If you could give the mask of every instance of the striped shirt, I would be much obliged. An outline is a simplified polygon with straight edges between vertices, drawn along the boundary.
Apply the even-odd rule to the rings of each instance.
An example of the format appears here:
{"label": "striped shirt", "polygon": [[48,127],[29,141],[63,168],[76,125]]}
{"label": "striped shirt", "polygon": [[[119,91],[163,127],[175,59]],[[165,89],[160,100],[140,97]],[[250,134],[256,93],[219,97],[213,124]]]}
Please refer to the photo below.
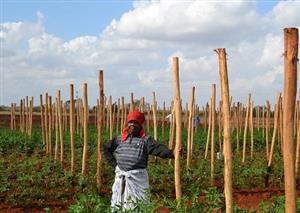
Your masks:
{"label": "striped shirt", "polygon": [[160,144],[155,141],[152,136],[146,136],[142,138],[140,137],[129,137],[125,141],[121,141],[121,138],[119,137],[113,139],[104,145],[104,154],[106,158],[111,165],[115,167],[117,165],[121,170],[128,171],[136,169],[143,169],[147,167],[148,158],[149,154],[151,155],[158,156],[162,158],[174,158],[173,151],[167,148],[164,144]]}

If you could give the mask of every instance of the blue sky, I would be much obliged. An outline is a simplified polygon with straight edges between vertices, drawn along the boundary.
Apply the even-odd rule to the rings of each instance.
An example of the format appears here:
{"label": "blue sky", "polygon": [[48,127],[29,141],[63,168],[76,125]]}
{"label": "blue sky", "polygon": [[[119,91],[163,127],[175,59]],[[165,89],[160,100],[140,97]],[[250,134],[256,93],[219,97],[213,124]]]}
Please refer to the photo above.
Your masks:
{"label": "blue sky", "polygon": [[84,35],[98,35],[110,23],[112,19],[119,19],[122,14],[132,8],[132,1],[127,0],[117,1],[113,0],[87,1],[78,1],[74,0],[70,1],[67,0],[63,1],[48,0],[44,1],[31,1],[23,0],[19,1],[11,0],[1,0],[2,13],[1,22],[6,22],[27,21],[34,22],[36,19],[36,14],[38,10],[45,16],[45,27],[48,33],[57,35],[67,40]]}
{"label": "blue sky", "polygon": [[157,99],[160,106],[163,101],[172,101],[172,92],[171,57],[176,56],[180,57],[181,77],[181,86],[183,101],[188,101],[191,87],[195,85],[199,103],[203,105],[209,99],[211,83],[219,84],[217,57],[213,49],[225,46],[228,56],[230,88],[234,101],[247,102],[247,93],[252,93],[255,103],[265,103],[266,99],[274,101],[276,92],[282,91],[283,79],[283,42],[282,29],[291,26],[300,28],[300,1],[289,0],[285,1],[208,1],[166,0],[146,2],[125,0],[119,1],[90,0],[82,1],[54,1],[0,0],[1,11],[0,36],[1,45],[0,50],[1,67],[0,74],[0,105],[18,101],[23,97],[33,95],[37,101],[39,96],[47,92],[55,96],[58,89],[62,89],[62,98],[68,99],[69,84],[73,83],[79,95],[84,81],[89,85],[91,103],[95,105],[98,93],[97,71],[103,68],[106,95],[112,95],[114,100],[123,96],[127,99],[133,91],[138,99],[143,96],[149,101],[154,90],[157,94]]}
{"label": "blue sky", "polygon": [[[45,21],[45,27],[48,33],[59,36],[65,40],[69,40],[82,35],[99,35],[104,28],[114,19],[118,20],[122,14],[132,9],[133,9],[133,1],[127,0],[98,0],[100,1],[92,0],[83,1],[71,0],[58,1],[54,0],[31,1],[25,0],[1,0],[1,7],[2,13],[1,22],[6,22],[27,21],[34,22],[36,19],[36,14],[39,10],[44,15]],[[270,11],[273,7],[273,6],[277,4],[278,0],[258,0],[256,3],[257,10],[259,14],[263,15]]]}

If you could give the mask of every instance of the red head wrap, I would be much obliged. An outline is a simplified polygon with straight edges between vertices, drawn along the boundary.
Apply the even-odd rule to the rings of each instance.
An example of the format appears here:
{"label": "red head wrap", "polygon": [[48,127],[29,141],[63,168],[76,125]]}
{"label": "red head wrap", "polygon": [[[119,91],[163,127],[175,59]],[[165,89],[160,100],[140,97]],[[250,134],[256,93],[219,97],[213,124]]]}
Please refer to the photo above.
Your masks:
{"label": "red head wrap", "polygon": [[[127,117],[127,123],[131,121],[135,121],[139,123],[141,126],[142,127],[139,133],[140,138],[141,137],[145,137],[146,135],[142,126],[145,120],[145,118],[144,114],[138,111],[132,111],[134,112],[130,112]],[[130,128],[126,127],[123,131],[121,135],[121,140],[124,141],[127,139],[128,135],[128,129]]]}

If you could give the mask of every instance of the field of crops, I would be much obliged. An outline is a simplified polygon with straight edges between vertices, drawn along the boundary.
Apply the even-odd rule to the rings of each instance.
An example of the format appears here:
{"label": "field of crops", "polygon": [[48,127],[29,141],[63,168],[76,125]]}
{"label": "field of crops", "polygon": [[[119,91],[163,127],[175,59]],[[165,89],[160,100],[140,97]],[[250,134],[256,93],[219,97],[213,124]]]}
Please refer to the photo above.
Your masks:
{"label": "field of crops", "polygon": [[[96,185],[97,130],[93,125],[89,129],[89,149],[88,172],[86,176],[80,175],[83,141],[79,134],[75,134],[75,171],[73,175],[70,171],[70,141],[68,132],[64,132],[65,153],[66,153],[65,161],[62,167],[59,161],[55,162],[53,158],[46,155],[42,142],[41,128],[33,128],[32,138],[22,133],[13,131],[6,128],[0,128],[0,152],[1,184],[0,188],[1,206],[2,211],[6,210],[7,212],[25,209],[32,211],[44,210],[48,212],[58,212],[62,211],[77,212],[104,212],[110,210],[111,187],[114,179],[113,169],[103,160],[103,186],[99,192]],[[173,164],[166,160],[151,158],[148,167],[150,181],[151,203],[138,205],[145,213],[156,209],[183,212],[209,212],[216,210],[224,209],[223,182],[223,159],[216,161],[215,182],[214,187],[210,187],[210,160],[204,160],[207,131],[203,128],[198,128],[194,136],[194,151],[191,163],[190,169],[184,168],[186,151],[182,151],[182,185],[183,195],[181,207],[176,209],[173,173],[174,169]],[[243,165],[241,153],[236,150],[236,146],[233,147],[233,194],[236,212],[247,212],[252,208],[258,209],[264,212],[282,212],[284,208],[283,167],[280,146],[276,143],[272,168],[268,171],[265,156],[265,147],[262,136],[262,130],[254,129],[254,159],[248,158]],[[158,134],[159,142],[168,144],[168,133],[162,137],[162,129],[158,127]],[[187,130],[183,131],[183,146],[186,147]],[[104,142],[108,140],[108,133],[106,130],[103,135]],[[216,141],[218,141],[218,135],[216,131]],[[153,129],[150,129],[150,134],[153,134]],[[56,139],[53,133],[53,142]],[[170,131],[166,127],[165,132]],[[236,140],[234,135],[232,141]]]}
{"label": "field of crops", "polygon": [[247,103],[233,102],[229,92],[229,88],[226,53],[224,48],[215,50],[218,56],[221,87],[221,100],[216,104],[216,84],[211,85],[211,100],[202,107],[195,105],[195,86],[192,87],[190,101],[184,109],[181,102],[180,91],[179,57],[172,57],[174,99],[167,108],[165,102],[162,108],[157,107],[156,92],[152,92],[152,103],[145,102],[145,97],[135,100],[132,92],[129,104],[124,103],[124,96],[113,102],[112,96],[105,97],[103,71],[99,70],[99,95],[96,106],[91,108],[88,103],[87,82],[83,86],[83,98],[74,99],[74,86],[70,83],[70,99],[66,101],[61,100],[61,90],[54,96],[41,94],[39,109],[35,108],[33,98],[21,99],[19,107],[13,102],[10,108],[10,122],[1,122],[0,135],[0,212],[111,212],[110,201],[114,176],[114,169],[107,162],[103,155],[103,146],[121,133],[127,124],[126,118],[129,112],[138,110],[146,114],[145,129],[157,141],[166,145],[174,154],[174,159],[166,160],[150,157],[148,169],[150,179],[149,202],[138,200],[134,201],[134,209],[126,210],[120,208],[118,212],[300,212],[299,186],[300,118],[300,100],[296,99],[297,81],[298,29],[287,27],[284,31],[285,46],[284,94],[278,93],[273,107],[267,99],[264,106],[255,106],[250,93]]}

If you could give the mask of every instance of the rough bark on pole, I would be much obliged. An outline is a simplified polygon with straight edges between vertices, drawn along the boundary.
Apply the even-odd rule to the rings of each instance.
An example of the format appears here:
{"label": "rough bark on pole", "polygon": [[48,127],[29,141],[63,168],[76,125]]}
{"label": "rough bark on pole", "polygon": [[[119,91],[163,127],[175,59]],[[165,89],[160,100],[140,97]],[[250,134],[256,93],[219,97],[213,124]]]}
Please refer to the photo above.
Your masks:
{"label": "rough bark on pole", "polygon": [[223,127],[223,144],[224,166],[224,188],[226,208],[227,213],[233,212],[232,201],[232,156],[230,136],[231,131],[230,128],[230,113],[229,92],[229,88],[228,77],[227,66],[226,53],[225,48],[217,50],[219,58],[219,71],[221,84],[222,102]]}
{"label": "rough bark on pole", "polygon": [[175,187],[176,201],[180,201],[182,195],[181,186],[180,162],[180,155],[181,143],[182,131],[181,124],[182,126],[181,109],[180,87],[179,78],[179,66],[178,57],[173,57],[172,59],[173,75],[173,79],[174,99],[175,121],[176,121],[176,132],[175,155],[175,166],[174,170],[175,182]]}
{"label": "rough bark on pole", "polygon": [[74,88],[73,84],[70,84],[70,112],[69,116],[70,122],[70,142],[71,160],[71,173],[74,173],[75,169],[75,155],[74,138],[75,120],[74,113],[74,107],[75,109],[74,102]]}
{"label": "rough bark on pole", "polygon": [[82,166],[82,175],[86,175],[87,169],[88,150],[88,126],[87,122],[88,110],[88,98],[87,83],[84,83],[83,88],[83,93],[84,107],[83,126],[84,140],[83,149]]}
{"label": "rough bark on pole", "polygon": [[[97,186],[98,190],[100,189],[101,185],[101,170],[102,152],[102,143],[103,139],[102,138],[103,126],[103,122],[102,122],[104,114],[103,108],[104,102],[104,89],[103,72],[101,69],[99,72],[99,101],[98,120],[98,129],[97,152],[97,178]],[[122,96],[122,106],[124,102],[124,99]],[[123,113],[123,108],[122,111]]]}
{"label": "rough bark on pole", "polygon": [[244,131],[243,142],[243,152],[242,163],[246,162],[245,161],[246,155],[246,146],[247,134],[249,115],[250,108],[251,98],[251,94],[249,94],[248,97],[248,102],[246,114],[245,121]]}
{"label": "rough bark on pole", "polygon": [[212,115],[211,120],[212,118],[211,126],[212,124],[211,131],[211,165],[210,182],[211,186],[215,185],[214,184],[214,180],[215,164],[215,133],[214,135],[215,129],[215,117],[216,113],[215,110],[216,92],[216,84],[212,84],[211,93],[212,91],[212,106],[211,104],[212,110]]}
{"label": "rough bark on pole", "polygon": [[193,114],[194,97],[195,95],[195,85],[194,87],[193,85],[190,99],[189,112],[188,122],[187,139],[187,169],[191,168],[190,167],[191,155],[191,144],[192,130]]}
{"label": "rough bark on pole", "polygon": [[283,152],[284,168],[285,190],[285,212],[289,213],[292,212],[296,212],[296,194],[295,171],[295,149],[293,128],[294,120],[294,112],[296,99],[297,85],[297,71],[298,49],[298,28],[285,28],[284,31],[284,97],[284,102],[283,107],[284,111],[283,116],[283,138],[284,142],[283,143],[284,147]]}

